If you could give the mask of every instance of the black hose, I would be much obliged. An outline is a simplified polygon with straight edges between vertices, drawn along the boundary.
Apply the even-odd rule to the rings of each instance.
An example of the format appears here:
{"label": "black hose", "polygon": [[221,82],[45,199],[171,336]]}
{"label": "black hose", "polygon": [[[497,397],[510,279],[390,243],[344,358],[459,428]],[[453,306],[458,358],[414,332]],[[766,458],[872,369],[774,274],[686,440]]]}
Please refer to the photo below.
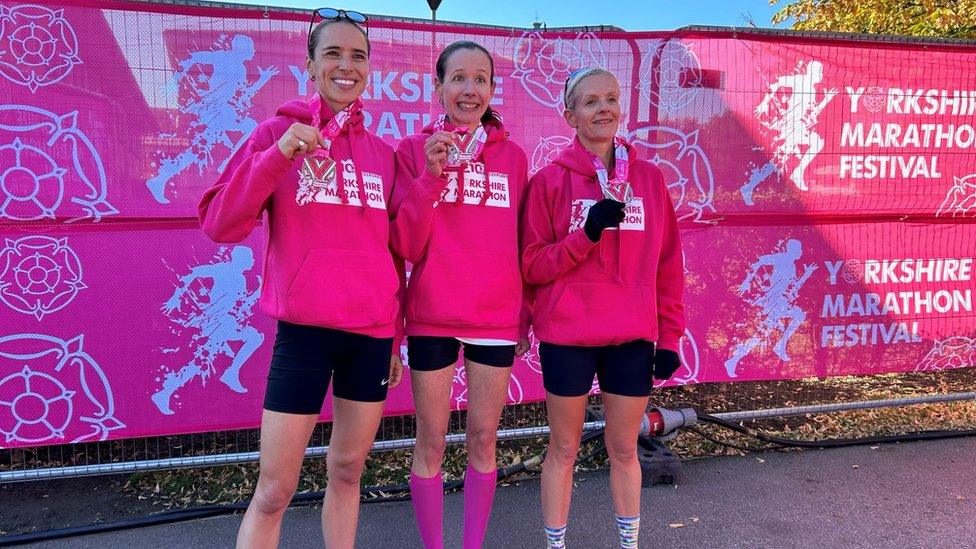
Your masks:
{"label": "black hose", "polygon": [[761,441],[783,447],[812,448],[836,448],[863,445],[931,440],[976,436],[976,430],[934,430],[898,435],[877,436],[852,439],[828,439],[816,441],[799,440],[767,435],[759,431],[707,414],[702,414],[697,417],[703,422],[711,423],[757,439]]}
{"label": "black hose", "polygon": [[685,427],[686,430],[695,434],[704,439],[719,445],[746,452],[756,452],[765,451],[769,449],[765,447],[747,446],[740,445],[733,443],[719,440],[709,435],[697,427],[691,426],[689,427]]}
{"label": "black hose", "polygon": [[77,536],[111,532],[139,527],[143,527],[166,524],[188,520],[217,516],[245,509],[246,505],[242,503],[223,505],[214,505],[161,512],[111,523],[70,527],[23,534],[0,536],[0,546],[7,546],[53,540]]}

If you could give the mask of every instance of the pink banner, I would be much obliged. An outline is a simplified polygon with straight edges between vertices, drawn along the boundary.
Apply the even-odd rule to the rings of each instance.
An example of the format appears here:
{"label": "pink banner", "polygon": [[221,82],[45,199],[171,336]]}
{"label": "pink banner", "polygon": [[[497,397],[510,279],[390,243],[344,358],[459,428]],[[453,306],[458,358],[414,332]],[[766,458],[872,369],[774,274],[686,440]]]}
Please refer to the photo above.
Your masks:
{"label": "pink banner", "polygon": [[[393,144],[436,116],[432,69],[435,52],[456,39],[475,39],[494,52],[497,77],[496,107],[529,157],[533,173],[569,142],[572,135],[561,116],[561,89],[569,71],[598,64],[613,71],[620,81],[626,117],[621,130],[665,175],[681,222],[686,261],[688,329],[680,346],[685,365],[671,383],[721,382],[971,367],[976,359],[976,320],[972,299],[976,169],[972,48],[811,39],[736,33],[543,33],[381,21],[370,24],[372,75],[364,97],[370,129]],[[309,92],[303,52],[308,21],[294,14],[250,8],[201,8],[125,2],[1,3],[0,10],[0,155],[0,447],[30,446],[257,426],[275,323],[254,309],[264,252],[263,227],[239,245],[217,246],[198,231],[196,202],[237,146],[281,102]],[[538,355],[533,351],[516,365],[508,396],[513,403],[543,399]],[[390,394],[388,414],[411,413],[409,380]],[[457,369],[452,402],[462,408],[467,400],[463,369]]]}

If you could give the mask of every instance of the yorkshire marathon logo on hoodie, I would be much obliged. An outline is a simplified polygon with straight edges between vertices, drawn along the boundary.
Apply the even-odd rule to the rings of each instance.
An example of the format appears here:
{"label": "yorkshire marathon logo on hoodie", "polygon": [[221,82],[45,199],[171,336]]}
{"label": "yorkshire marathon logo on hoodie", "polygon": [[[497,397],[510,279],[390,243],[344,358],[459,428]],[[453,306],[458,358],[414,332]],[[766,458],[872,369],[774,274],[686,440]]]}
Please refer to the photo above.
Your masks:
{"label": "yorkshire marathon logo on hoodie", "polygon": [[[642,198],[635,197],[629,202],[625,208],[625,217],[619,226],[619,230],[626,230],[645,231],[645,218],[643,202]],[[597,201],[592,199],[577,199],[572,202],[569,233],[583,229],[589,210]],[[609,230],[614,230],[617,228],[612,228]]]}
{"label": "yorkshire marathon logo on hoodie", "polygon": [[[296,196],[296,200],[299,205],[304,205],[310,202],[325,204],[342,204],[350,206],[362,207],[360,197],[355,166],[352,160],[344,160],[340,162],[345,198],[340,198],[334,174],[324,182],[320,180],[308,181],[300,176],[300,182]],[[383,180],[380,175],[365,171],[361,173],[363,186],[362,194],[366,199],[368,207],[386,210],[385,196],[383,190]]]}
{"label": "yorkshire marathon logo on hoodie", "polygon": [[[464,177],[464,191],[463,204],[481,204],[485,190],[485,167],[483,163],[471,163],[466,165]],[[491,194],[485,202],[486,206],[507,208],[511,207],[509,184],[507,174],[492,171],[489,178],[491,185]],[[457,203],[458,187],[458,171],[446,171],[448,183],[441,198],[442,202]]]}

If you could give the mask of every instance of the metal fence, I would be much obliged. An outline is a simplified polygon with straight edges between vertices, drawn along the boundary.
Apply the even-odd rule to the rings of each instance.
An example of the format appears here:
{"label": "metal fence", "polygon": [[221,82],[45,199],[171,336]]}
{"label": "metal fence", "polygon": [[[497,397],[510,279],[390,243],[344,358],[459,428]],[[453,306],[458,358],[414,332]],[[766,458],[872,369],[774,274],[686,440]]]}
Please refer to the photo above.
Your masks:
{"label": "metal fence", "polygon": [[[690,385],[658,389],[652,396],[652,404],[669,408],[688,407],[728,420],[739,422],[875,408],[949,402],[976,401],[976,368],[958,370],[788,381]],[[217,466],[258,461],[260,433],[258,429],[140,438],[70,445],[57,445],[32,448],[0,449],[0,483],[193,467]],[[503,412],[498,432],[499,440],[548,436],[544,402],[507,406]],[[410,448],[414,445],[415,416],[384,417],[373,450],[377,452]],[[305,456],[312,458],[325,456],[332,424],[322,422],[313,433]],[[454,444],[464,443],[465,412],[452,412],[447,442]],[[976,428],[976,423],[959,426],[938,425],[938,418],[928,428]],[[586,423],[583,430],[595,430],[603,427],[600,421]]]}

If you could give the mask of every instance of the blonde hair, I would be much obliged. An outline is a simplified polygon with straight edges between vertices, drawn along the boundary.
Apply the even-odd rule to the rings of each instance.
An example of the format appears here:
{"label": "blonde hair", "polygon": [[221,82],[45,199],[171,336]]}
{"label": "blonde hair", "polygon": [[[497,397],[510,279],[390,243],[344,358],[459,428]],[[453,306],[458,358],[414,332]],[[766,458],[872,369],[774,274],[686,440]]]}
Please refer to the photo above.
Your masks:
{"label": "blonde hair", "polygon": [[599,74],[604,74],[616,79],[615,75],[605,69],[598,67],[585,67],[570,73],[565,84],[563,96],[564,102],[564,107],[568,110],[573,110],[575,107],[576,98],[574,94],[576,88],[581,81],[587,77]]}

